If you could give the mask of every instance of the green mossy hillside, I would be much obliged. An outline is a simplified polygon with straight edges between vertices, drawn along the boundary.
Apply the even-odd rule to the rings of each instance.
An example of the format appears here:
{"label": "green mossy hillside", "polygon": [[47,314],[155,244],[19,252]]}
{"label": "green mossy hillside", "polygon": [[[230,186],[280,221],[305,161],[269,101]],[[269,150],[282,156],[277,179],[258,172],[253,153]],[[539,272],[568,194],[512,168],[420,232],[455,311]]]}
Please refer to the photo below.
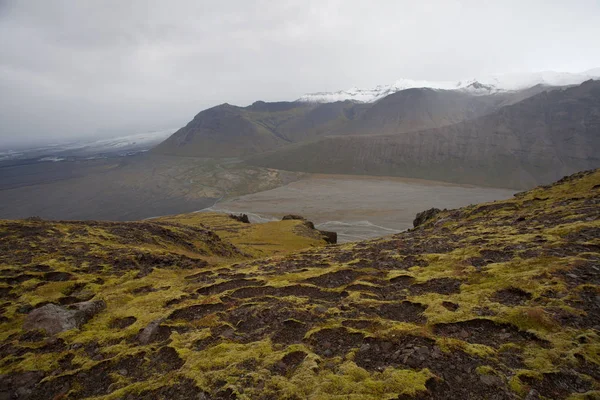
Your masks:
{"label": "green mossy hillside", "polygon": [[[150,222],[130,223],[19,221],[1,221],[1,382],[0,396],[21,399],[75,398],[122,399],[600,399],[600,170],[578,173],[552,185],[521,193],[508,200],[442,211],[413,230],[375,240],[331,246],[303,233],[300,221],[252,226],[213,214],[169,217]],[[87,300],[105,300],[107,308],[81,327],[48,338],[41,331],[23,331],[23,322],[31,310],[48,302],[65,305]]]}

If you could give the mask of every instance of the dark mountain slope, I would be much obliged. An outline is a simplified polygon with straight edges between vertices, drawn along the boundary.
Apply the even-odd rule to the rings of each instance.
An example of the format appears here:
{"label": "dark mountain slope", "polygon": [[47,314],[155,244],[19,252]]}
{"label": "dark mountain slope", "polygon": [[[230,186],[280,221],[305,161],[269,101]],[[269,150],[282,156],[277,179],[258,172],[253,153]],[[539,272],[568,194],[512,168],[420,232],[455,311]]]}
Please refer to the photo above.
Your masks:
{"label": "dark mountain slope", "polygon": [[225,104],[200,112],[194,119],[153,150],[157,154],[205,157],[236,157],[259,153],[277,148],[287,144],[318,137],[334,127],[345,123],[348,119],[353,117],[352,109],[355,105],[350,102],[342,102],[318,105],[305,103],[284,102],[274,103],[257,102],[245,108]]}
{"label": "dark mountain slope", "polygon": [[[598,170],[578,174],[503,201],[421,214],[416,229],[381,239],[336,246],[320,246],[277,257],[250,259],[233,244],[198,223],[198,216],[133,223],[26,221],[0,221],[0,358],[0,398],[27,400],[66,399],[363,399],[459,399],[597,399],[600,395],[600,306],[600,174]],[[307,228],[303,221],[272,222],[271,237],[257,237],[248,224],[227,222],[221,230],[239,230],[238,245],[264,247],[265,241],[285,245],[296,228]]]}
{"label": "dark mountain slope", "polygon": [[567,89],[544,92],[480,118],[436,129],[406,133],[401,135],[330,137],[251,158],[249,163],[287,170],[314,172],[402,176],[495,186],[523,188],[552,181],[567,173],[600,166],[600,81],[588,81],[580,86]]}
{"label": "dark mountain slope", "polygon": [[347,101],[321,104],[297,102],[280,102],[270,103],[259,101],[247,107],[240,107],[224,104],[201,112],[190,122],[153,150],[157,154],[204,157],[240,157],[277,149],[287,145],[317,139],[326,135],[349,135],[396,134],[444,126],[485,115],[510,102],[535,93],[541,89],[537,87],[518,93],[475,96],[460,92],[426,89],[409,89],[395,93],[373,104],[358,104]]}
{"label": "dark mountain slope", "polygon": [[507,101],[510,95],[475,96],[457,91],[437,90],[426,88],[415,88],[397,92],[386,97],[373,104],[362,113],[352,122],[331,133],[346,135],[397,134],[440,127],[479,117],[497,109],[499,105]]}
{"label": "dark mountain slope", "polygon": [[238,107],[227,104],[223,104],[201,112],[190,122],[154,149],[151,151],[157,154],[186,156],[209,157],[235,157],[257,153],[275,148],[288,142],[285,138],[276,136],[267,126],[251,118]]}

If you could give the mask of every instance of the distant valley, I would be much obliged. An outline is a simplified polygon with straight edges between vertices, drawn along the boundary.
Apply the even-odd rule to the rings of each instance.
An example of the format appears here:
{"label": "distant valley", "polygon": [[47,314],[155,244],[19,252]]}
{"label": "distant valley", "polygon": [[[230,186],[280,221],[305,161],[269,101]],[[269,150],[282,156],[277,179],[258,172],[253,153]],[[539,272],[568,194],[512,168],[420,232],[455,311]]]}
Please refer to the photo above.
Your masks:
{"label": "distant valley", "polygon": [[[22,218],[34,215],[56,219],[86,219],[133,220],[206,209],[254,213],[268,219],[292,212],[303,212],[327,229],[339,231],[342,241],[372,237],[407,228],[415,212],[424,207],[455,207],[508,197],[513,192],[548,183],[576,171],[600,167],[600,81],[589,80],[579,83],[590,75],[554,74],[528,77],[533,86],[503,86],[496,82],[471,82],[456,88],[414,87],[414,82],[387,88],[371,98],[307,97],[292,102],[256,102],[246,107],[223,104],[200,112],[185,126],[175,132],[160,131],[115,138],[2,152],[0,191],[0,218]],[[309,202],[303,194],[316,193],[314,174],[329,174],[331,193],[325,201]],[[396,178],[424,179],[427,190],[421,191]],[[472,185],[473,190],[445,184]],[[345,203],[352,198],[365,204]]]}

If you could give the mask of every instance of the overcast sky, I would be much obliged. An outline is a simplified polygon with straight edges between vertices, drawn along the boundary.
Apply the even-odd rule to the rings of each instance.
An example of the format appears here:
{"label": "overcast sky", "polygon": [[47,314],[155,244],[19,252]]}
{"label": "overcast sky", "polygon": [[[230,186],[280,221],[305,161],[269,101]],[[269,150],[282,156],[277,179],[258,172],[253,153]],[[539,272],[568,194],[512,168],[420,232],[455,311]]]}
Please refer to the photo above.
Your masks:
{"label": "overcast sky", "polygon": [[456,80],[494,73],[549,70],[578,72],[600,66],[600,2],[596,0],[436,1],[366,0],[230,0],[155,0],[64,0],[0,0],[0,147],[20,142],[39,142],[84,136],[142,131],[182,126],[202,109],[225,102],[244,106],[256,100],[293,100],[305,92],[326,91],[391,83],[400,78],[440,80]]}

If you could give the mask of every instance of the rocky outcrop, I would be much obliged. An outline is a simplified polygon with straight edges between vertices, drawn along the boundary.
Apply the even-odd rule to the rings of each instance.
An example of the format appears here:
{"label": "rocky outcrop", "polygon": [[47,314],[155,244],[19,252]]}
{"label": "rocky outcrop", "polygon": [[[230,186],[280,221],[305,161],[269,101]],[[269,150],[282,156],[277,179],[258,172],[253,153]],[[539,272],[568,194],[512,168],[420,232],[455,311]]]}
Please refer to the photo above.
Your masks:
{"label": "rocky outcrop", "polygon": [[246,223],[251,223],[247,214],[229,214],[229,217],[239,222]]}
{"label": "rocky outcrop", "polygon": [[329,244],[336,244],[337,242],[337,233],[332,231],[328,231],[320,230],[319,231],[323,236],[324,240]]}
{"label": "rocky outcrop", "polygon": [[441,212],[441,210],[437,208],[432,208],[418,213],[413,221],[413,225],[415,228],[421,225],[435,217],[435,216]]}
{"label": "rocky outcrop", "polygon": [[310,221],[306,220],[306,218],[302,216],[294,214],[289,214],[282,217],[282,221],[287,220],[297,220],[304,221],[304,223],[308,228],[316,230],[322,235],[324,241],[329,244],[337,244],[337,233],[332,231],[328,231],[320,230],[316,229],[314,223]]}
{"label": "rocky outcrop", "polygon": [[305,225],[311,229],[315,229],[314,223],[308,220],[302,216],[294,214],[290,214],[283,217],[282,216],[282,221],[289,220],[299,220],[304,221]]}
{"label": "rocky outcrop", "polygon": [[102,300],[98,301],[90,301],[74,304],[67,308],[53,304],[48,304],[33,310],[26,318],[23,327],[26,330],[43,330],[49,335],[54,335],[64,331],[81,327],[95,315],[107,307],[105,302]]}

